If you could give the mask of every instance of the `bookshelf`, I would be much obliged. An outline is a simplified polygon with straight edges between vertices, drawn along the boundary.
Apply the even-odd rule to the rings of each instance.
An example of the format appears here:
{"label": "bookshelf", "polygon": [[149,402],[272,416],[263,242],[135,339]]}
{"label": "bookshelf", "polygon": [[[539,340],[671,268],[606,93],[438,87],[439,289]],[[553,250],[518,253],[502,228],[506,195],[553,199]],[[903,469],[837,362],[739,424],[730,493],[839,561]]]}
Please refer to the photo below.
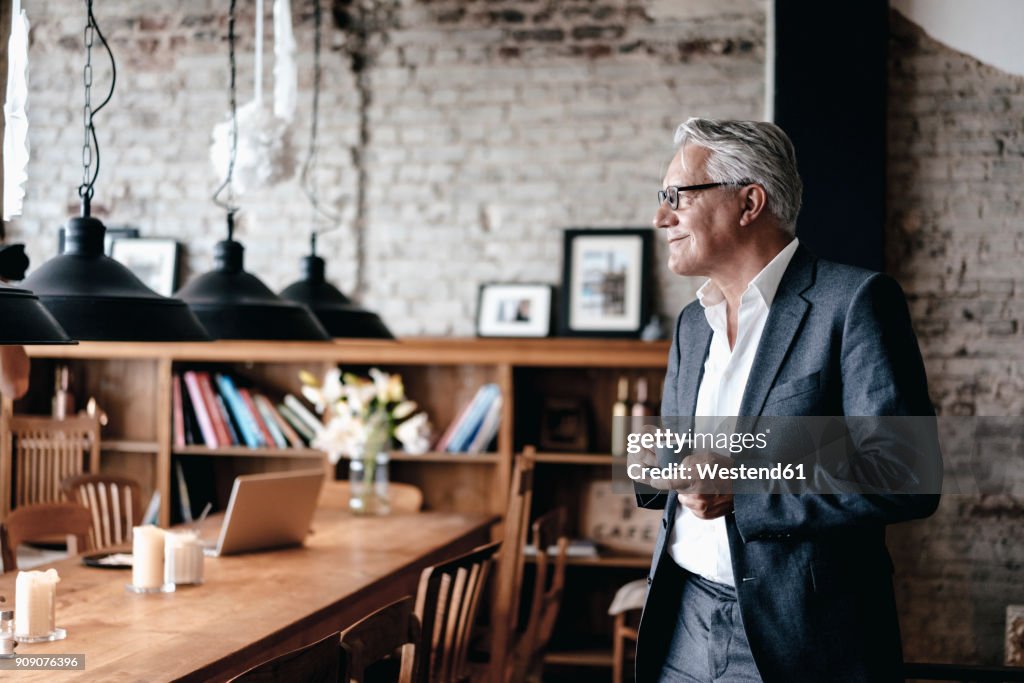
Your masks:
{"label": "bookshelf", "polygon": [[[562,504],[570,511],[570,534],[579,535],[578,514],[586,482],[610,478],[610,420],[619,376],[646,377],[654,397],[660,396],[669,343],[597,339],[538,339],[524,340],[411,338],[400,340],[338,340],[331,342],[106,343],[88,342],[66,347],[29,347],[33,368],[29,394],[14,405],[14,412],[48,414],[56,364],[70,365],[73,391],[80,407],[92,395],[110,419],[102,434],[102,469],[133,477],[141,482],[145,499],[155,490],[161,493],[160,523],[170,522],[175,461],[208,462],[215,475],[217,495],[225,497],[236,474],[324,466],[321,452],[306,448],[270,448],[175,446],[172,431],[172,375],[191,369],[227,372],[278,396],[299,391],[298,371],[307,370],[319,376],[335,364],[362,375],[371,367],[401,374],[409,397],[426,410],[437,434],[441,434],[483,383],[498,383],[503,397],[501,423],[493,451],[476,455],[432,452],[420,455],[392,452],[390,478],[420,486],[428,509],[503,513],[514,456],[529,446],[537,447],[538,468],[532,515]],[[644,575],[650,557],[602,552],[596,557],[570,557],[568,586],[557,633],[572,634],[568,639],[555,638],[548,661],[557,680],[556,666],[610,666],[611,620],[605,612],[617,586]],[[588,406],[587,445],[578,452],[543,446],[541,424],[548,396],[577,401]],[[347,476],[342,463],[333,474]]]}

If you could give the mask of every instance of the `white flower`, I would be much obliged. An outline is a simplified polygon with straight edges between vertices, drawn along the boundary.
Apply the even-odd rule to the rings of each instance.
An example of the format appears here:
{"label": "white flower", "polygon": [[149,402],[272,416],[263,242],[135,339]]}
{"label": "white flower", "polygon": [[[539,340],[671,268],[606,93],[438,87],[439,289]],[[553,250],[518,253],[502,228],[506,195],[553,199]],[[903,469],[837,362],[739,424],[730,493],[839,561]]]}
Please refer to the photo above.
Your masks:
{"label": "white flower", "polygon": [[409,416],[416,410],[417,404],[412,401],[407,400],[400,403],[394,407],[391,413],[392,417],[396,420],[402,420]]}
{"label": "white flower", "polygon": [[326,424],[315,437],[312,443],[313,447],[320,449],[326,452],[331,463],[336,464],[342,456],[351,456],[361,452],[366,439],[366,429],[362,421],[346,413],[339,413]]}
{"label": "white flower", "polygon": [[398,425],[395,429],[395,436],[402,444],[405,451],[414,454],[423,454],[429,449],[430,443],[429,439],[431,428],[426,413],[419,413]]}

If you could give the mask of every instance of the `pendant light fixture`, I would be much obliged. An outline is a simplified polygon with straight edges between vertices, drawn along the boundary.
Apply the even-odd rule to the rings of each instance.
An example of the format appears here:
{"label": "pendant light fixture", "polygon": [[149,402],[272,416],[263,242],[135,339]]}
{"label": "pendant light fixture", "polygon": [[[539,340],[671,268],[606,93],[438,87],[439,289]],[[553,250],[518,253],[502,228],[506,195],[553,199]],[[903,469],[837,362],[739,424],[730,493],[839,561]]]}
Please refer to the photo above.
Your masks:
{"label": "pendant light fixture", "polygon": [[319,0],[314,0],[315,31],[314,36],[314,78],[311,131],[309,149],[302,173],[301,183],[313,207],[314,223],[310,241],[310,255],[303,258],[303,278],[282,290],[281,297],[308,306],[331,336],[338,338],[394,338],[378,315],[359,306],[326,280],[325,273],[326,267],[324,259],[316,254],[318,231],[315,224],[320,217],[328,217],[337,227],[338,217],[328,214],[319,204],[317,184],[310,174],[316,163],[319,107],[319,97],[321,85],[321,48],[322,14]]}
{"label": "pendant light fixture", "polygon": [[[88,0],[85,34],[86,62],[83,73],[85,98],[83,113],[84,137],[82,152],[83,180],[78,190],[81,201],[81,215],[67,221],[64,253],[46,262],[24,281],[25,288],[32,291],[67,333],[79,340],[110,341],[205,341],[209,339],[196,317],[183,302],[158,295],[142,283],[128,268],[104,254],[104,237],[106,229],[102,222],[90,216],[91,202],[100,166],[99,146],[93,121],[94,117],[111,99],[116,81],[116,68],[113,55],[95,20],[92,0]],[[98,106],[92,106],[92,48],[97,38],[110,58],[112,71],[110,91]]]}
{"label": "pendant light fixture", "polygon": [[[17,288],[4,284],[8,280],[22,280],[29,261],[24,252],[24,245],[17,244],[0,245],[0,345],[21,344],[74,344],[50,313],[46,310],[37,297],[27,290]],[[0,224],[0,240],[4,235],[3,225]]]}
{"label": "pendant light fixture", "polygon": [[[243,245],[234,240],[235,215],[239,211],[233,200],[232,180],[237,153],[238,138],[236,88],[235,34],[236,0],[230,2],[229,33],[231,141],[230,154],[226,178],[214,194],[213,201],[227,213],[227,239],[216,243],[214,270],[194,278],[176,293],[196,314],[212,337],[219,339],[280,340],[299,340],[320,341],[329,339],[329,335],[306,307],[277,296],[258,278],[244,270]],[[228,202],[220,200],[220,195],[227,189]]]}

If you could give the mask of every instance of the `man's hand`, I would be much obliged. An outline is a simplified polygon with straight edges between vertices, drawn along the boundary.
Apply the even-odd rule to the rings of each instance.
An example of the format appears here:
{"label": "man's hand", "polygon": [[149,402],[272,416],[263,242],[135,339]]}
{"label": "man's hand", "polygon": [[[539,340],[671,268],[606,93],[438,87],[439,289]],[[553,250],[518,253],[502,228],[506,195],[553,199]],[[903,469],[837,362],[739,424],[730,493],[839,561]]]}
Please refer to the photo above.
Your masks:
{"label": "man's hand", "polygon": [[733,465],[733,458],[710,451],[704,451],[689,455],[683,461],[683,465],[689,468],[695,478],[684,487],[680,487],[679,502],[692,512],[697,518],[709,520],[724,516],[733,510],[734,500],[731,481],[722,479],[704,480],[697,477],[697,464],[715,464],[727,468]]}
{"label": "man's hand", "polygon": [[[655,468],[659,467],[658,458],[656,452],[652,449],[646,449],[641,446],[638,453],[631,453],[627,452],[627,467],[638,465],[645,468]],[[673,481],[664,479],[643,478],[634,480],[637,483],[645,485],[656,490],[667,491],[674,488]],[[654,425],[644,425],[640,431],[643,432],[652,432],[656,429]]]}

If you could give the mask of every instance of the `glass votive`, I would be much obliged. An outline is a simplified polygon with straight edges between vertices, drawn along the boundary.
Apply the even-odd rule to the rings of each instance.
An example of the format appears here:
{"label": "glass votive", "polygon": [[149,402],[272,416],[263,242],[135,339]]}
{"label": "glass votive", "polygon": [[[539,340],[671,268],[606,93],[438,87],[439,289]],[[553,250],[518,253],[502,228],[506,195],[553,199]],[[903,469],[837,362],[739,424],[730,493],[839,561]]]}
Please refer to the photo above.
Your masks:
{"label": "glass votive", "polygon": [[204,551],[197,533],[193,531],[167,532],[164,538],[164,583],[179,585],[194,585],[201,584],[203,580],[204,558]]}
{"label": "glass votive", "polygon": [[131,592],[140,593],[149,593],[170,592],[174,591],[174,585],[164,582],[164,547],[165,531],[153,525],[133,526],[133,552],[132,583],[125,587]]}
{"label": "glass votive", "polygon": [[15,596],[15,639],[20,642],[40,642],[63,639],[66,635],[63,629],[58,629],[55,624],[56,596],[56,587],[60,577],[55,569],[49,569],[44,572],[38,571],[27,571],[19,572],[16,579]]}

